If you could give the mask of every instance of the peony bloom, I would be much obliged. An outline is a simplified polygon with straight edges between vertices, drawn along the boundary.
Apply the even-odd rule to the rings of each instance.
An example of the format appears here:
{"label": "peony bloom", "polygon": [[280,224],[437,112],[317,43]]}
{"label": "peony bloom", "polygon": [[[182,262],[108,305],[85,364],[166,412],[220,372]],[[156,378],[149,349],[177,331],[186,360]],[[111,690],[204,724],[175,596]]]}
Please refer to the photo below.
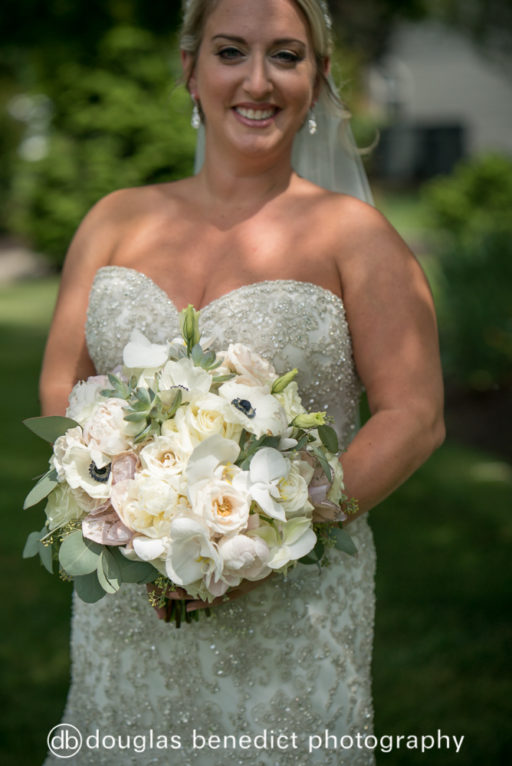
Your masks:
{"label": "peony bloom", "polygon": [[97,405],[93,411],[91,416],[84,425],[83,434],[83,440],[91,449],[110,456],[118,455],[131,449],[132,443],[131,437],[137,433],[139,426],[123,420],[126,414],[124,401],[116,398],[109,398]]}
{"label": "peony bloom", "polygon": [[69,397],[69,403],[66,412],[66,416],[76,421],[82,425],[85,421],[92,413],[97,404],[98,397],[103,389],[107,388],[109,384],[107,375],[90,376],[86,381],[79,381],[72,390]]}
{"label": "peony bloom", "polygon": [[142,471],[132,480],[121,481],[112,486],[111,501],[114,508],[122,522],[131,530],[145,535],[152,538],[161,538],[169,534],[170,525],[173,518],[189,505],[168,482]]}

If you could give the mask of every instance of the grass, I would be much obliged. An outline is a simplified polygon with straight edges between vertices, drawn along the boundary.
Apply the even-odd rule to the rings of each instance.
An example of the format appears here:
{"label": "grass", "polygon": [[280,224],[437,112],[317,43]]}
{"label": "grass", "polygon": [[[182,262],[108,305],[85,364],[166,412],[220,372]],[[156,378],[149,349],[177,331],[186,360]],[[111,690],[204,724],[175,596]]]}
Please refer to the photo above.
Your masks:
{"label": "grass", "polygon": [[[466,736],[461,753],[456,757],[453,749],[422,754],[402,748],[377,756],[379,765],[410,766],[417,764],[471,766],[506,763],[507,734],[511,711],[507,666],[512,636],[507,611],[509,592],[506,576],[512,536],[512,467],[490,456],[449,442],[404,486],[370,515],[378,552],[377,611],[374,657],[374,691],[377,735],[435,734],[439,728],[446,735]],[[67,689],[69,669],[68,665],[70,586],[47,574],[34,559],[22,561],[21,552],[27,532],[42,526],[42,509],[20,510],[33,476],[43,472],[49,449],[20,424],[23,417],[37,414],[37,377],[56,288],[54,280],[18,284],[0,289],[0,351],[5,373],[0,379],[2,414],[0,473],[2,492],[2,533],[0,540],[3,568],[0,584],[4,623],[0,650],[2,718],[0,724],[0,761],[6,766],[33,766],[43,761],[47,731],[60,720]]]}

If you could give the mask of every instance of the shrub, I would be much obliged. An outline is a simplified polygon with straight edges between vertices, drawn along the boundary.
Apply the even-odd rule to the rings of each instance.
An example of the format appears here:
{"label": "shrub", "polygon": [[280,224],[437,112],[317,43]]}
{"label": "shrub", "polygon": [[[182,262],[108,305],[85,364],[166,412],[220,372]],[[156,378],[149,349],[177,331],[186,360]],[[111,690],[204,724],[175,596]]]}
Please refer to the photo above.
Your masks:
{"label": "shrub", "polygon": [[439,312],[443,361],[447,379],[456,385],[482,390],[512,385],[512,217],[512,160],[492,155],[461,164],[451,177],[434,181],[425,190],[427,209],[434,224],[441,229],[440,248],[440,291]]}
{"label": "shrub", "polygon": [[8,219],[11,229],[25,238],[37,249],[51,256],[56,263],[61,263],[72,235],[83,215],[98,199],[114,189],[171,180],[191,174],[196,134],[190,129],[190,97],[183,87],[175,88],[176,74],[156,39],[150,32],[130,27],[114,27],[100,42],[96,64],[91,66],[70,62],[57,68],[48,89],[54,111],[46,157],[35,161],[18,159],[13,181]]}

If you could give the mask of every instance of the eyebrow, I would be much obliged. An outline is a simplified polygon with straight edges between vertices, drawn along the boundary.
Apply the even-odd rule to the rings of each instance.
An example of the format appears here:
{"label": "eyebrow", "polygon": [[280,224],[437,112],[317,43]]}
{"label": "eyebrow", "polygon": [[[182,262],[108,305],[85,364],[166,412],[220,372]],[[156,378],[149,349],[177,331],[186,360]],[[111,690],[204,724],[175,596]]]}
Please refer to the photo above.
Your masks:
{"label": "eyebrow", "polygon": [[[238,36],[226,34],[216,34],[212,39],[212,41],[219,39],[225,39],[243,44],[247,44],[247,41],[243,38]],[[305,43],[303,41],[293,38],[280,38],[273,41],[272,40],[272,44],[281,45],[290,44],[295,43],[305,47]]]}

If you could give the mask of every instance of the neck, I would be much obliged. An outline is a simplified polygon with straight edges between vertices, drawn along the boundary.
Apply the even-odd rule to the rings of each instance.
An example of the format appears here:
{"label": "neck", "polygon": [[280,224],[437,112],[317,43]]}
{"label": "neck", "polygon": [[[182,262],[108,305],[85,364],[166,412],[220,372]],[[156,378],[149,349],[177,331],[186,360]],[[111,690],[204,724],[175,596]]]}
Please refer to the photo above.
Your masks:
{"label": "neck", "polygon": [[196,178],[200,187],[200,191],[206,210],[216,218],[238,220],[252,214],[287,189],[291,182],[293,171],[291,165],[291,151],[281,152],[277,155],[262,157],[251,157],[236,154],[231,150],[219,153],[217,146],[213,151],[207,140],[204,163]]}

